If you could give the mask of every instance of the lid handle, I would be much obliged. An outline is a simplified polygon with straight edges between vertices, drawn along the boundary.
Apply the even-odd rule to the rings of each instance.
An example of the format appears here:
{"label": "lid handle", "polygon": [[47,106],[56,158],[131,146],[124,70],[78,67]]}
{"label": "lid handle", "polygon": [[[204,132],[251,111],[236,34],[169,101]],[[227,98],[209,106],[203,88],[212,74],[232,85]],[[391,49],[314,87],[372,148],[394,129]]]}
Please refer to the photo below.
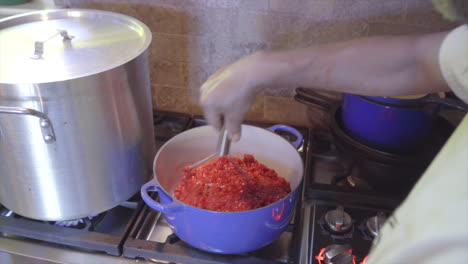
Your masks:
{"label": "lid handle", "polygon": [[59,35],[62,36],[63,40],[63,42],[68,41],[75,37],[71,36],[70,36],[66,30],[58,29],[57,28],[57,33],[43,41],[35,41],[34,50],[34,55],[30,58],[35,59],[40,59],[44,58],[42,56],[44,52],[44,44],[51,39]]}

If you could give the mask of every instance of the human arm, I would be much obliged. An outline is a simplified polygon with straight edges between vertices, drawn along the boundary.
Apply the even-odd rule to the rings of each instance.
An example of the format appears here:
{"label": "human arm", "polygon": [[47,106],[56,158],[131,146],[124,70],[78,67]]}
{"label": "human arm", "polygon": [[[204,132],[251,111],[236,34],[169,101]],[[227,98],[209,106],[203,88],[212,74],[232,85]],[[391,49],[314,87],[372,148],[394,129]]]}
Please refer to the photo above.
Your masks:
{"label": "human arm", "polygon": [[447,32],[415,36],[394,36],[365,38],[298,50],[274,52],[261,52],[255,53],[219,70],[214,74],[202,85],[201,90],[200,102],[204,110],[208,123],[219,128],[223,119],[231,138],[237,140],[240,136],[240,126],[245,114],[249,109],[254,100],[256,95],[267,89],[271,90],[292,89],[296,87],[307,87],[320,90],[379,96],[391,96],[417,94],[444,91],[449,89],[440,71],[438,61],[438,52],[441,44]]}

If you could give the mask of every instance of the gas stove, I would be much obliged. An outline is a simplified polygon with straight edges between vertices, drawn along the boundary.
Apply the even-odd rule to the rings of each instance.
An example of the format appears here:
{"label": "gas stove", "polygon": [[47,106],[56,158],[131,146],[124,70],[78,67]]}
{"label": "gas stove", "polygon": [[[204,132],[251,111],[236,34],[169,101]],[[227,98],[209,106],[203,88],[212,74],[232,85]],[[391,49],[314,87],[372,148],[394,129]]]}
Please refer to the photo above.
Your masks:
{"label": "gas stove", "polygon": [[352,205],[343,205],[334,203],[322,202],[315,202],[307,205],[310,213],[310,232],[312,241],[309,253],[312,263],[326,264],[351,263],[356,264],[365,263],[372,241],[378,237],[380,228],[391,215],[392,210],[380,208],[359,207]]}
{"label": "gas stove", "polygon": [[[301,195],[293,217],[287,229],[278,240],[256,251],[238,255],[222,255],[209,253],[195,249],[180,240],[172,231],[159,212],[154,211],[144,204],[138,194],[125,203],[99,215],[70,222],[45,222],[28,219],[15,214],[4,207],[0,207],[0,263],[181,263],[185,264],[196,263],[218,264],[227,263],[261,263],[270,264],[277,263],[331,264],[364,263],[373,241],[378,236],[379,228],[387,219],[391,219],[391,213],[404,198],[405,194],[397,191],[386,193],[377,191],[359,177],[359,168],[351,166],[347,160],[341,159],[334,146],[332,136],[326,131],[317,131],[312,135],[310,129],[303,127],[294,127],[304,135],[303,145],[298,150],[304,162],[305,172]],[[206,124],[201,116],[158,111],[154,115],[154,123],[157,149],[176,135],[188,129]],[[279,134],[292,143],[297,138],[289,133],[279,132]],[[262,122],[246,122],[264,128],[274,125]]]}
{"label": "gas stove", "polygon": [[[406,197],[413,185],[409,184],[392,188],[376,185],[379,181],[370,182],[366,179],[380,176],[369,174],[365,175],[361,167],[351,158],[342,154],[335,144],[335,139],[328,130],[316,130],[310,138],[308,157],[309,173],[306,178],[305,198],[303,214],[305,219],[304,230],[309,230],[308,250],[306,263],[323,264],[365,264],[373,241],[379,238],[380,227],[387,221],[392,224],[392,213]],[[429,160],[438,152],[453,131],[453,126],[444,120],[439,118],[436,127],[431,135],[431,145],[425,149]]]}
{"label": "gas stove", "polygon": [[[236,255],[220,255],[204,252],[193,248],[182,241],[174,234],[160,213],[145,207],[129,235],[123,246],[123,255],[128,258],[135,258],[139,257],[154,262],[167,261],[173,263],[240,263],[298,263],[299,259],[302,234],[301,219],[302,201],[298,201],[294,215],[287,229],[277,240],[258,250],[244,254]],[[207,125],[202,116],[193,116],[163,112],[155,117],[156,141],[157,148],[161,146],[172,137],[190,128]],[[309,129],[302,127],[295,127],[304,137],[304,142],[298,150],[303,160],[307,160]],[[294,135],[284,132],[277,132],[291,143],[297,139]],[[266,128],[275,125],[261,122],[245,122],[259,127]],[[304,162],[306,172],[309,167]]]}

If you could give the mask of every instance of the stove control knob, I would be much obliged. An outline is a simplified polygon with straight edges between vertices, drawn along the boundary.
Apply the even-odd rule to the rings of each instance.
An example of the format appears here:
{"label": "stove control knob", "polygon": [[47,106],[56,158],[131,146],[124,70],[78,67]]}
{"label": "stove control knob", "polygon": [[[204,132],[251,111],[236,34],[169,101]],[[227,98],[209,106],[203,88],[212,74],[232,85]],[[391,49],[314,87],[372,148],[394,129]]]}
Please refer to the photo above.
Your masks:
{"label": "stove control knob", "polygon": [[382,227],[386,220],[386,218],[385,213],[381,212],[378,212],[376,216],[371,217],[367,220],[366,225],[367,229],[369,232],[373,237],[377,237],[379,235],[381,227]]}
{"label": "stove control knob", "polygon": [[345,232],[349,230],[351,228],[352,224],[352,220],[349,214],[345,212],[343,207],[342,206],[338,206],[335,210],[328,211],[325,215],[325,221],[327,225],[327,227],[336,232]]}
{"label": "stove control knob", "polygon": [[348,245],[339,245],[335,244],[329,246],[325,249],[324,256],[324,263],[327,264],[352,264],[353,258],[351,251],[351,247]]}

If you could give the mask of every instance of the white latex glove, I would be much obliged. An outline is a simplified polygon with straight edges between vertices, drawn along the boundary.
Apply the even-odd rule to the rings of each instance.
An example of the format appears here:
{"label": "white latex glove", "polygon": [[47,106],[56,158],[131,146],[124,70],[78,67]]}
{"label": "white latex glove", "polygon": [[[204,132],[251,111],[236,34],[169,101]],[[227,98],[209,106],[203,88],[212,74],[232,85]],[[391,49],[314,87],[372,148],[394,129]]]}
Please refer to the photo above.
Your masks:
{"label": "white latex glove", "polygon": [[246,57],[232,64],[222,68],[208,78],[208,80],[201,86],[200,103],[203,108],[205,117],[208,123],[219,130],[223,124],[226,128],[230,139],[237,142],[241,136],[241,125],[244,119],[245,114],[247,113],[254,101],[256,96],[260,90],[260,85],[262,81],[260,66],[261,55],[258,53]]}

